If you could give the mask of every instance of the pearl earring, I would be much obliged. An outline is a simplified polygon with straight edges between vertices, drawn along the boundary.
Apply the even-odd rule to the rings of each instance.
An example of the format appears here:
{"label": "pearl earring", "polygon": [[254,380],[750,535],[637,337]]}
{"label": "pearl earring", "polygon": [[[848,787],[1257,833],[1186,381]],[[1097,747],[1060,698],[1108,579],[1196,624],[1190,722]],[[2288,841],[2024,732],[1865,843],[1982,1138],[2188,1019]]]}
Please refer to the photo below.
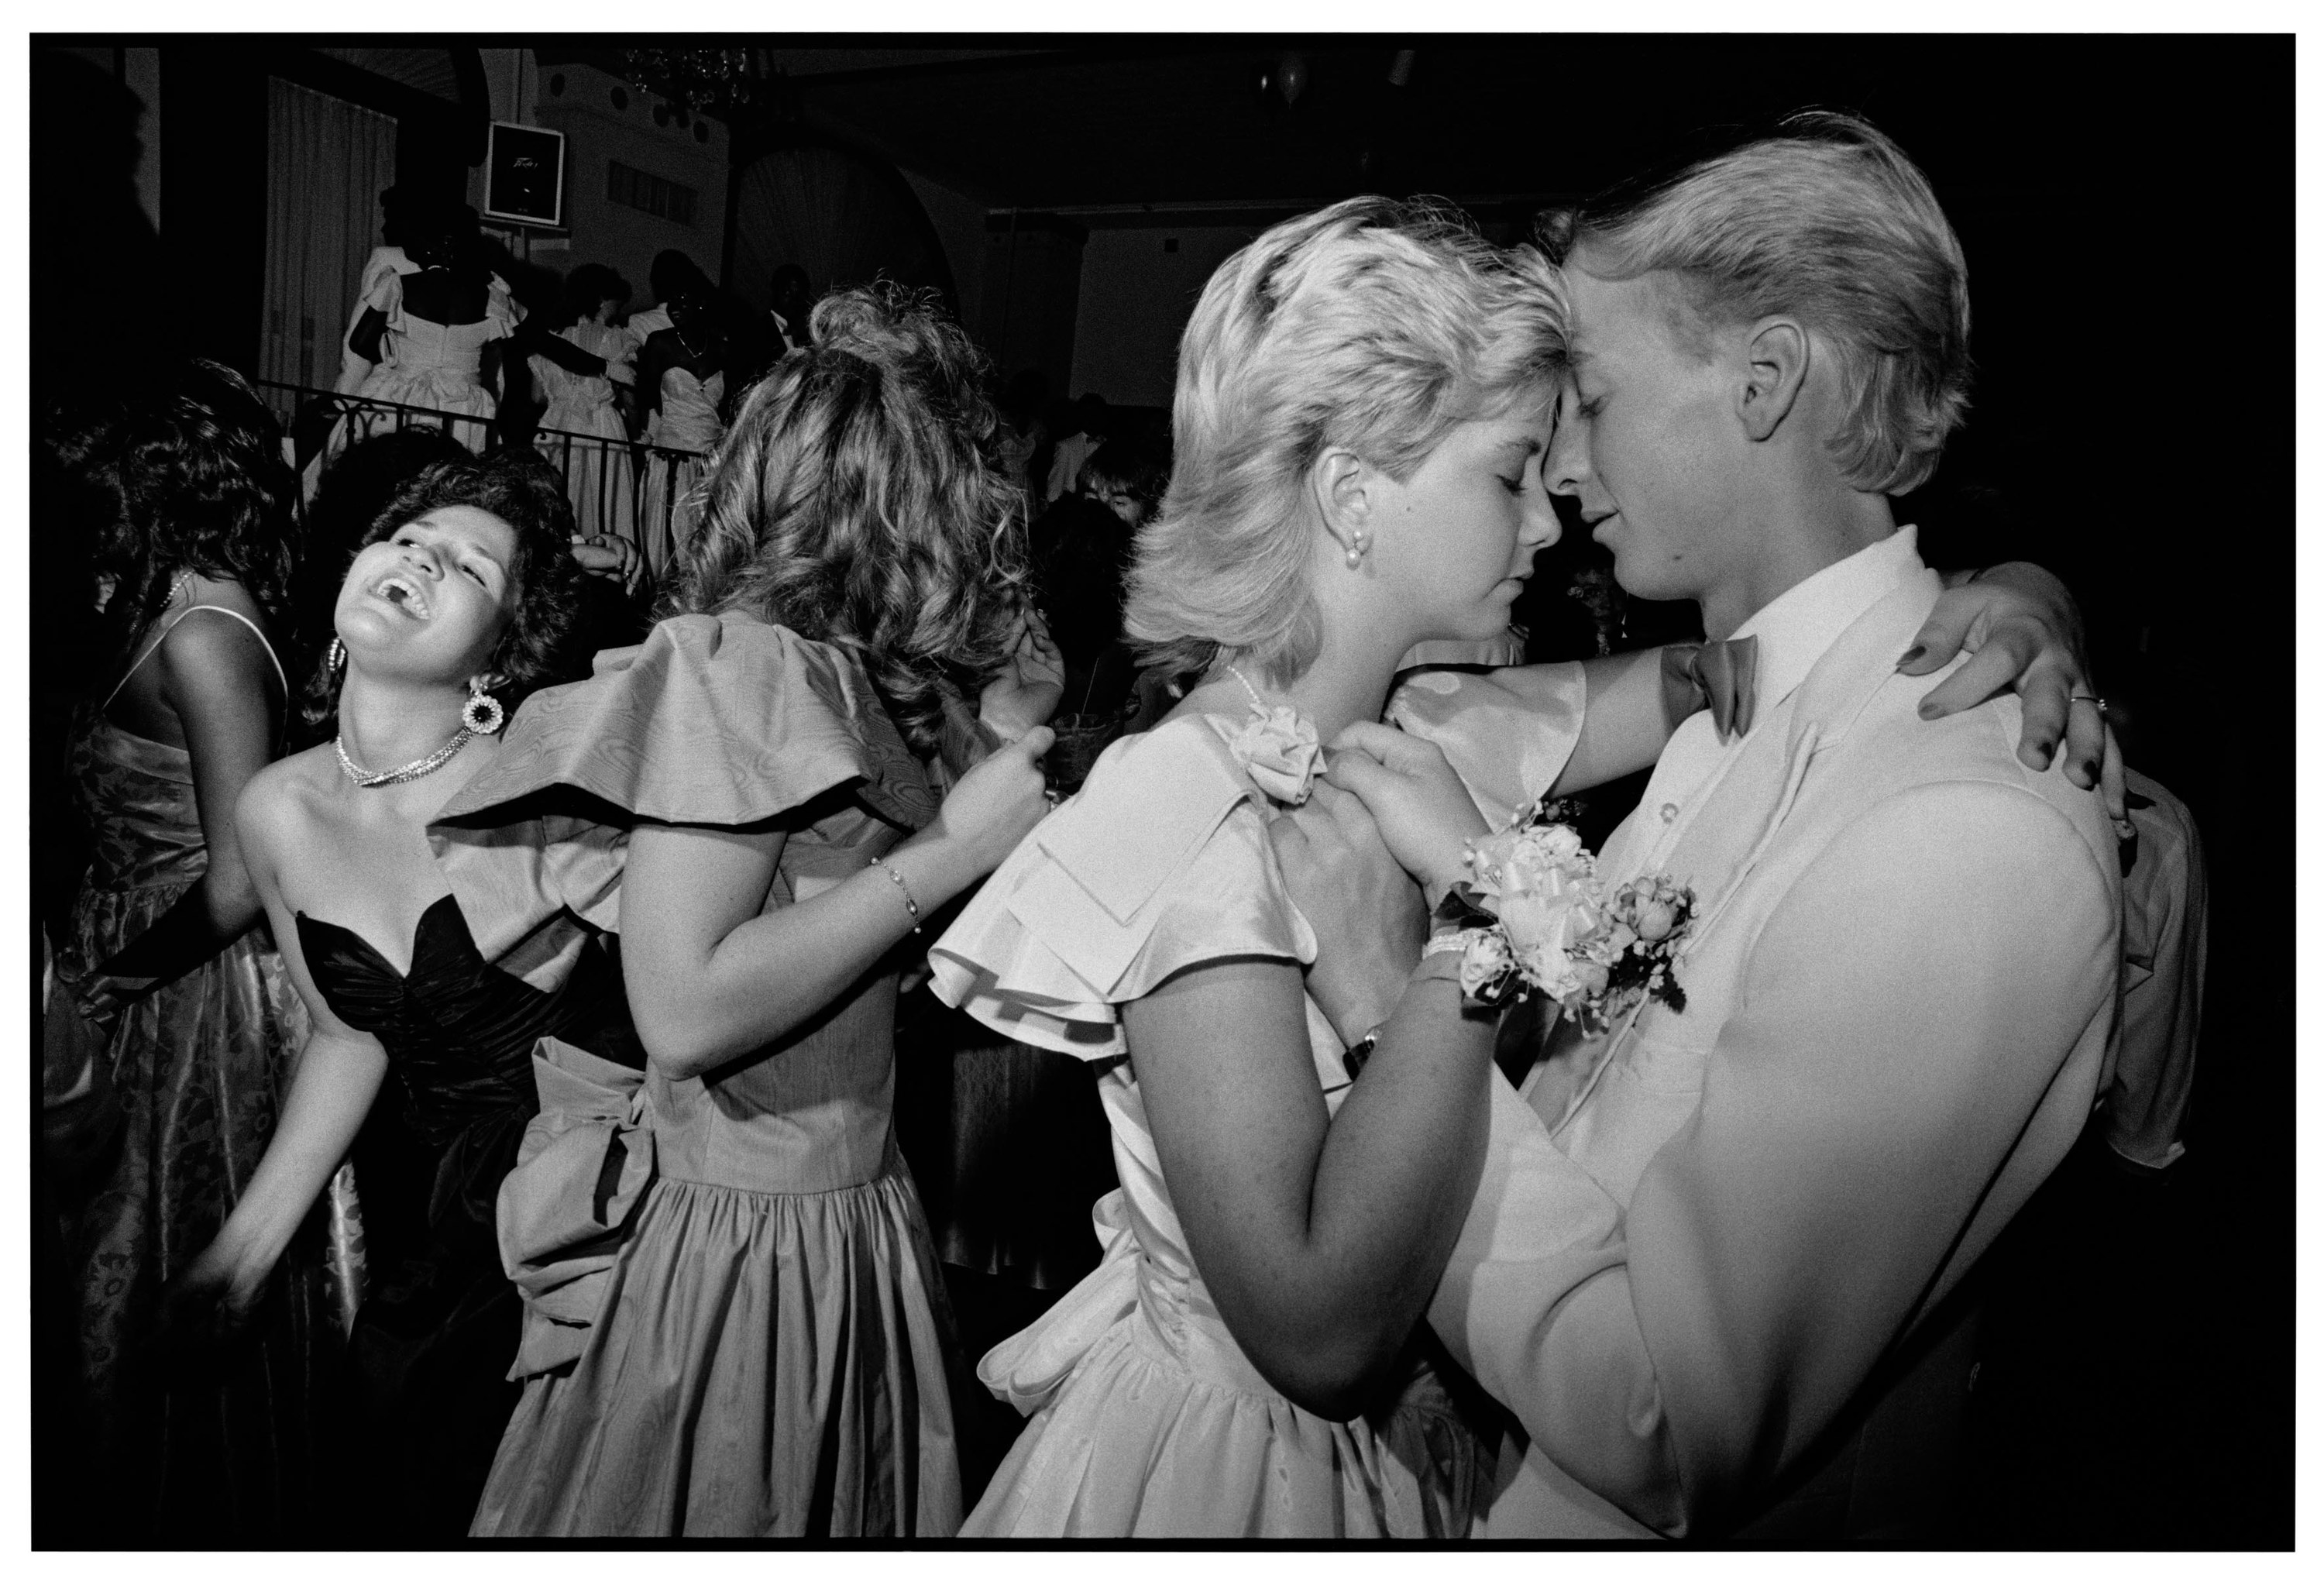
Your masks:
{"label": "pearl earring", "polygon": [[335,635],[327,650],[326,660],[326,674],[336,674],[345,661],[345,650],[343,641]]}
{"label": "pearl earring", "polygon": [[1365,537],[1361,530],[1351,530],[1350,533],[1351,542],[1344,553],[1346,566],[1352,571],[1360,567],[1365,551]]}

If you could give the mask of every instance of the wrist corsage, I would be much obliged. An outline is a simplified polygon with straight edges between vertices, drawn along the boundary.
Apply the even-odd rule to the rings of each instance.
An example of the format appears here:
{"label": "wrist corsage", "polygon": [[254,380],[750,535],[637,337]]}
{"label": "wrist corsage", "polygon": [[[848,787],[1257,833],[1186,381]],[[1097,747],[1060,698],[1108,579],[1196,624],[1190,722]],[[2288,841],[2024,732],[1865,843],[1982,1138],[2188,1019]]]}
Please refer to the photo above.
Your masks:
{"label": "wrist corsage", "polygon": [[1607,889],[1597,878],[1594,859],[1558,806],[1536,803],[1520,811],[1507,829],[1463,849],[1468,878],[1452,885],[1435,912],[1437,933],[1457,932],[1462,952],[1460,978],[1465,998],[1498,1008],[1538,991],[1595,1033],[1649,999],[1683,1012],[1686,1000],[1674,966],[1693,922],[1694,893],[1660,873]]}

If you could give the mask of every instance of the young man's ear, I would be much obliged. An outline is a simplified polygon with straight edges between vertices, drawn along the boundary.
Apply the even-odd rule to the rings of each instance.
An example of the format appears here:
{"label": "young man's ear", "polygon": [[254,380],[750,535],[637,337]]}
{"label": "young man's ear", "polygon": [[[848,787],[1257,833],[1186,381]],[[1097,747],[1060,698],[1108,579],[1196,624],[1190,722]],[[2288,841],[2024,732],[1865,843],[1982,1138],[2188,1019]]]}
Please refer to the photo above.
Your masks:
{"label": "young man's ear", "polygon": [[1311,467],[1310,487],[1327,532],[1345,548],[1356,548],[1370,532],[1369,521],[1373,504],[1369,471],[1359,456],[1342,447],[1328,447]]}
{"label": "young man's ear", "polygon": [[1738,397],[1738,412],[1751,440],[1763,442],[1773,437],[1791,413],[1805,384],[1813,354],[1810,336],[1795,319],[1773,316],[1752,326],[1745,346],[1746,377]]}

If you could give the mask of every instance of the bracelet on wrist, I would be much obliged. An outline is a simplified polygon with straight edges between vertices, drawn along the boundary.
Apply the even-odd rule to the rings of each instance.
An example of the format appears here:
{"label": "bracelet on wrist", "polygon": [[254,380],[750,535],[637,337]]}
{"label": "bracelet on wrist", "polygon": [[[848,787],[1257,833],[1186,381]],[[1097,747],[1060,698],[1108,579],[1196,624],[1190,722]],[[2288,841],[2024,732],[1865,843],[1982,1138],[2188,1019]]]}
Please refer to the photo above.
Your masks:
{"label": "bracelet on wrist", "polygon": [[1407,987],[1433,980],[1444,980],[1459,984],[1464,954],[1457,949],[1433,951],[1424,956],[1412,971],[1407,980]]}
{"label": "bracelet on wrist", "polygon": [[911,935],[923,935],[920,908],[901,872],[883,859],[876,858],[871,861],[871,865],[882,871],[898,889],[902,902],[909,916]]}

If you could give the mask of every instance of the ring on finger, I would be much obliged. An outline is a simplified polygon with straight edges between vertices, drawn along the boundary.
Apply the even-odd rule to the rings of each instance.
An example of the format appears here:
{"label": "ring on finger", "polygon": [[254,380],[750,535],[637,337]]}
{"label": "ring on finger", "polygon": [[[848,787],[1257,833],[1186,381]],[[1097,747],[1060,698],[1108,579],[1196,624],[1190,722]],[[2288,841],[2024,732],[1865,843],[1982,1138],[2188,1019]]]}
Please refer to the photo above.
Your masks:
{"label": "ring on finger", "polygon": [[2070,704],[2079,702],[2087,702],[2092,704],[2102,716],[2107,715],[2109,708],[2107,703],[2103,697],[2094,695],[2077,693],[2070,696]]}

